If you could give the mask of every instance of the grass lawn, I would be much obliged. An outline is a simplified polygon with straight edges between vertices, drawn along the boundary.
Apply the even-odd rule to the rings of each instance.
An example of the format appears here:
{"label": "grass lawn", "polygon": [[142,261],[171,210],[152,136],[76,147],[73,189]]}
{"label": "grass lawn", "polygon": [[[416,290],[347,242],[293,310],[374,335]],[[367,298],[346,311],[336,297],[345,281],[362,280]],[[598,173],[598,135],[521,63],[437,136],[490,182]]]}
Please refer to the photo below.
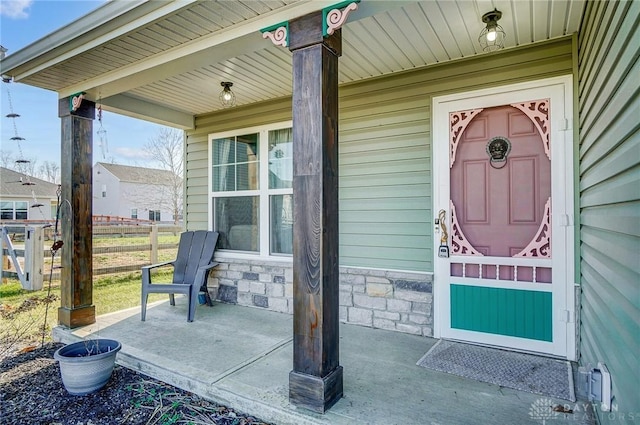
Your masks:
{"label": "grass lawn", "polygon": [[[93,235],[93,246],[96,247],[112,246],[117,245],[117,246],[132,245],[143,245],[150,244],[150,236],[134,236],[120,237],[117,235],[104,236],[106,235]],[[179,241],[179,234],[163,233],[158,234],[158,244],[177,244]]]}
{"label": "grass lawn", "polygon": [[[5,283],[0,284],[0,357],[4,351],[14,348],[18,344],[22,345],[40,343],[44,329],[45,341],[49,341],[51,337],[51,328],[57,325],[57,310],[60,305],[60,289],[59,282],[53,282],[50,293],[48,298],[48,282],[45,282],[43,290],[37,291],[29,291],[22,289],[19,281],[10,279]],[[93,300],[96,310],[96,316],[140,305],[141,288],[141,276],[138,272],[128,274],[94,278],[93,295]],[[158,273],[154,273],[154,281],[170,281],[172,269],[168,267]],[[166,298],[167,294],[149,294],[149,303]]]}
{"label": "grass lawn", "polygon": [[[93,248],[110,248],[114,250],[108,253],[93,254],[92,264],[95,272],[102,268],[125,266],[134,266],[141,267],[152,263],[150,249],[151,245],[150,236],[121,236],[116,234],[107,236],[103,235],[93,235]],[[158,240],[157,262],[169,261],[175,259],[179,240],[179,234],[165,233],[159,233]],[[42,270],[46,281],[48,278],[52,262],[51,255],[48,250],[44,256],[44,266]],[[14,249],[24,249],[24,242],[20,240],[13,242]],[[137,246],[139,250],[122,252],[117,248]],[[53,262],[54,266],[61,266],[61,255],[57,254]],[[45,250],[51,249],[52,241],[45,241],[44,246]],[[23,265],[23,257],[19,257],[18,261]],[[2,301],[2,293],[0,289],[0,304]],[[127,273],[125,270],[119,273]]]}

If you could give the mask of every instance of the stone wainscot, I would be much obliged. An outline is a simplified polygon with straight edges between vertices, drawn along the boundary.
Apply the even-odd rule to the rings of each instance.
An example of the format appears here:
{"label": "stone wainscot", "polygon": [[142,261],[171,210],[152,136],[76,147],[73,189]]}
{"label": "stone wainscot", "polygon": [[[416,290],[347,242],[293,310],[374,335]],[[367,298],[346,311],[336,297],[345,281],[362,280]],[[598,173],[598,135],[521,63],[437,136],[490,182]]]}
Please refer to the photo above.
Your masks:
{"label": "stone wainscot", "polygon": [[[340,322],[433,337],[433,314],[432,273],[415,273],[348,267],[340,267]],[[234,260],[225,258],[209,277],[208,288],[212,297],[221,302],[266,309],[282,313],[293,314],[293,270],[290,263],[248,260]]]}

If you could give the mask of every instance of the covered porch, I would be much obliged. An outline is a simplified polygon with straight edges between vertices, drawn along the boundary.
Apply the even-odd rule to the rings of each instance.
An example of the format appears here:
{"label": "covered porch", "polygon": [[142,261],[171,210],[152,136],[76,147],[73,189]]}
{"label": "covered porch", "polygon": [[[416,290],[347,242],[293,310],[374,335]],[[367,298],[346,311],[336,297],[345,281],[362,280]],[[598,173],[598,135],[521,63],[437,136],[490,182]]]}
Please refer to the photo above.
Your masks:
{"label": "covered porch", "polygon": [[[159,302],[149,309],[146,322],[141,322],[139,307],[98,317],[95,324],[71,330],[60,326],[53,331],[55,339],[67,343],[88,337],[115,338],[122,342],[124,348],[118,355],[118,363],[220,403],[230,405],[239,410],[271,423],[296,425],[315,424],[458,424],[481,423],[504,424],[539,424],[540,420],[530,413],[533,404],[543,396],[467,379],[417,366],[416,362],[436,343],[435,339],[342,323],[340,330],[340,356],[344,370],[344,396],[325,415],[294,407],[289,400],[288,383],[293,347],[291,331],[293,324],[293,316],[262,309],[217,303],[213,307],[199,306],[195,322],[189,323],[185,320],[187,306],[186,299],[178,298],[174,309],[166,302]],[[592,414],[582,411],[569,415],[555,415],[554,424],[591,424]],[[573,409],[576,404],[563,400],[546,398],[556,404],[569,405]]]}
{"label": "covered porch", "polygon": [[[114,1],[1,61],[1,73],[14,81],[58,92],[62,125],[62,196],[73,205],[73,221],[66,217],[64,269],[60,324],[79,329],[56,333],[64,341],[96,330],[100,336],[120,338],[125,346],[121,362],[277,423],[368,423],[491,423],[536,423],[528,413],[535,396],[433,373],[414,365],[438,336],[520,349],[518,338],[554,346],[548,350],[528,349],[579,361],[584,366],[606,363],[612,375],[611,394],[622,413],[637,411],[638,293],[637,241],[638,169],[637,83],[639,2],[557,1],[362,1],[331,35],[323,30],[329,14],[357,2],[319,1],[156,1]],[[221,230],[228,217],[216,202],[229,196],[254,200],[245,222],[233,223],[252,237],[251,249],[230,243],[216,256],[220,263],[235,266],[214,272],[223,301],[273,310],[222,305],[202,314],[192,326],[173,319],[163,321],[164,305],[141,327],[137,312],[96,319],[91,281],[91,227],[85,223],[91,209],[91,149],[96,107],[185,130],[185,229]],[[475,323],[451,324],[450,288],[467,291],[469,281],[452,282],[446,223],[453,227],[449,190],[455,114],[551,98],[553,145],[561,149],[551,156],[563,172],[545,184],[557,190],[549,215],[539,199],[537,224],[552,218],[556,274],[551,283],[508,282],[500,294],[529,296],[529,307],[542,291],[544,320],[514,314],[499,324],[547,323],[548,336],[511,335],[505,326],[479,330]],[[269,188],[269,167],[269,131],[290,129],[296,144],[289,188]],[[485,14],[501,11],[500,24],[507,34],[504,50],[486,53],[478,42]],[[265,138],[238,161],[214,156],[214,141],[245,136]],[[253,168],[233,191],[216,180],[215,170],[252,162]],[[521,99],[497,100],[496,92],[522,94],[539,81],[554,87],[562,77],[563,95],[529,92]],[[281,209],[274,217],[297,218],[292,232],[269,215],[269,196],[279,196]],[[495,306],[484,301],[495,285],[482,281],[483,288],[469,291],[472,305]],[[270,235],[295,235],[292,250],[274,250]],[[223,84],[232,82],[236,107],[223,108],[219,95]],[[514,173],[513,194],[533,180],[534,171]],[[268,40],[263,34],[286,27],[290,39]],[[481,333],[480,340],[451,336],[459,329]],[[493,275],[478,273],[477,279],[503,280],[497,266]],[[460,101],[474,100],[446,111],[437,105]],[[260,275],[264,269],[276,270],[265,285]],[[301,409],[326,410],[335,405],[324,417]],[[525,267],[538,267],[545,258],[533,258]],[[513,339],[495,345],[493,335]],[[353,327],[344,322],[359,323],[371,328]],[[369,279],[372,268],[383,274]]]}

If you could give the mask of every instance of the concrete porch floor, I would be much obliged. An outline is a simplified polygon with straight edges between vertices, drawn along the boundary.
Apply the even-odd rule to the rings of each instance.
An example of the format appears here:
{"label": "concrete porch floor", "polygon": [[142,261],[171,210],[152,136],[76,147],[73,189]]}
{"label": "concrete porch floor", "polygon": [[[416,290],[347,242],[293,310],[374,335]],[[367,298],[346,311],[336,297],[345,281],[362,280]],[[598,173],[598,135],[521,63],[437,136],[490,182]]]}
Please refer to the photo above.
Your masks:
{"label": "concrete porch floor", "polygon": [[[214,307],[198,306],[195,321],[188,324],[186,298],[176,297],[176,307],[171,307],[167,301],[149,305],[146,322],[141,322],[139,307],[98,317],[96,324],[74,330],[58,327],[53,330],[54,340],[69,343],[89,337],[118,339],[123,347],[117,358],[118,363],[216,402],[276,424],[304,425],[309,424],[441,424],[541,424],[545,418],[547,424],[592,424],[592,413],[583,411],[587,402],[574,403],[501,387],[419,367],[415,364],[437,340],[394,332],[344,324],[340,328],[340,363],[344,368],[344,397],[324,415],[294,407],[288,401],[288,375],[292,368],[292,316],[260,309],[215,303]],[[541,412],[537,403],[544,398],[575,410],[575,414],[551,416],[551,412]]]}

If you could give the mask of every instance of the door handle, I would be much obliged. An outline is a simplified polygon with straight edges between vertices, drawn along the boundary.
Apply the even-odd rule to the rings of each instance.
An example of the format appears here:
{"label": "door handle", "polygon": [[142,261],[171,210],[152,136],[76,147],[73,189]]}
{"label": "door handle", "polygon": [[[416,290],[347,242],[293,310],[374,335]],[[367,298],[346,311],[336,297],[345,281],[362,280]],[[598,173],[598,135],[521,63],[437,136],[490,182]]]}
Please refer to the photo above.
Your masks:
{"label": "door handle", "polygon": [[441,209],[438,214],[437,224],[439,224],[441,229],[440,244],[438,251],[438,256],[442,258],[449,258],[448,235],[446,223],[446,211],[443,209]]}

